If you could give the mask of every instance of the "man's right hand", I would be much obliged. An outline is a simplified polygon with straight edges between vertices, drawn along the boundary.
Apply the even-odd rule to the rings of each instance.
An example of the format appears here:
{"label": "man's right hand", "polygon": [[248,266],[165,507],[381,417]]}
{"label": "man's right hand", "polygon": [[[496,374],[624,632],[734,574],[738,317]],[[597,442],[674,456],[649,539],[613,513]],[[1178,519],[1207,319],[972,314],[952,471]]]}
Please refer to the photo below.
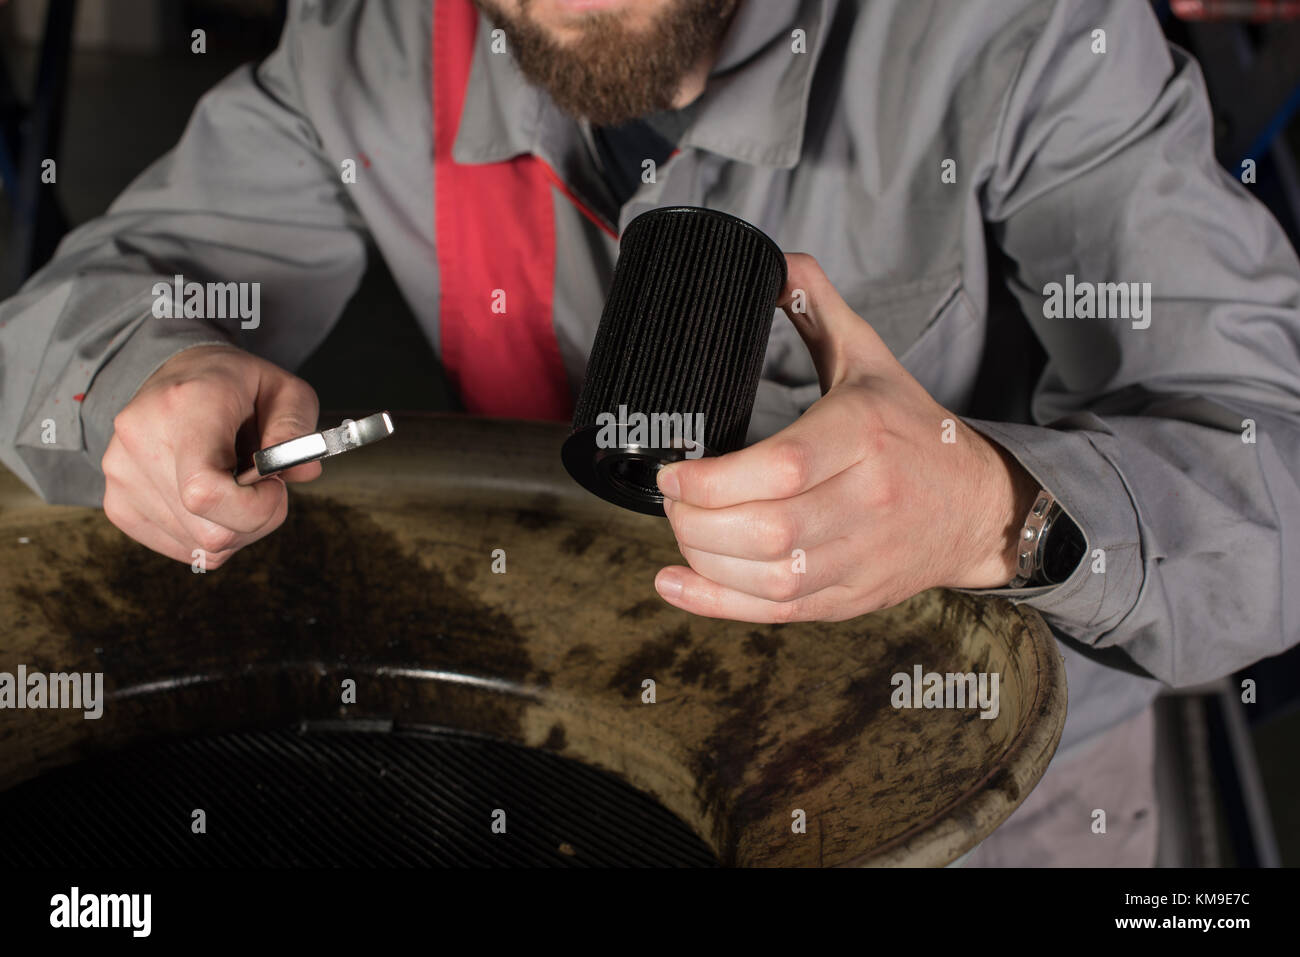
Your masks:
{"label": "man's right hand", "polygon": [[166,556],[191,564],[201,548],[206,569],[217,568],[239,549],[272,532],[286,519],[288,503],[284,481],[310,481],[322,474],[319,461],[298,466],[249,486],[237,486],[232,473],[236,465],[236,436],[243,429],[256,437],[260,449],[316,430],[319,411],[317,395],[309,384],[273,364],[229,345],[209,345],[183,350],[156,370],[114,420],[114,433],[101,462],[107,485],[102,508],[109,520],[133,539]]}

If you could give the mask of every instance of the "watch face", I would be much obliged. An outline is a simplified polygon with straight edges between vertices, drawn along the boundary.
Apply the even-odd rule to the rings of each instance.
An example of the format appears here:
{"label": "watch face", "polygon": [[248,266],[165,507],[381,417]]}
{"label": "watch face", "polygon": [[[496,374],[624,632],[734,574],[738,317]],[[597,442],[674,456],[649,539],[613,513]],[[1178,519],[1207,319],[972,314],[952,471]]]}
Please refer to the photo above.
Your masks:
{"label": "watch face", "polygon": [[1058,584],[1068,579],[1078,566],[1086,551],[1086,540],[1076,523],[1061,510],[1046,535],[1043,544],[1042,576],[1048,584]]}

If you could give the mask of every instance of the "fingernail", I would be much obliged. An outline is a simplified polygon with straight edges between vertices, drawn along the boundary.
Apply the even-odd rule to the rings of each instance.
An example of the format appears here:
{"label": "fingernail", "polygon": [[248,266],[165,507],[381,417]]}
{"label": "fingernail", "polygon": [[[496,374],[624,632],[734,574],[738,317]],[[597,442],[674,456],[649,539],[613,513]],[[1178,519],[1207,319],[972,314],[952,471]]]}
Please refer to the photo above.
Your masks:
{"label": "fingernail", "polygon": [[666,498],[676,500],[680,498],[680,488],[678,479],[675,473],[676,469],[672,464],[659,470],[657,474],[657,482],[660,490]]}
{"label": "fingernail", "polygon": [[677,598],[681,596],[683,589],[682,581],[673,573],[665,571],[658,575],[655,582],[657,591],[665,598]]}

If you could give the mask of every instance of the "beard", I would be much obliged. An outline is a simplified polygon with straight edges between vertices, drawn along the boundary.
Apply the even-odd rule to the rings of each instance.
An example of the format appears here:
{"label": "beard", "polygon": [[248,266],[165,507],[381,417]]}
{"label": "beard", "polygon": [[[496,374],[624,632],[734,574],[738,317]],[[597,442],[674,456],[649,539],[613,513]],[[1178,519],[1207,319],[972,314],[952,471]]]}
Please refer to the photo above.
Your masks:
{"label": "beard", "polygon": [[561,110],[599,126],[614,126],[645,115],[671,108],[685,76],[715,48],[726,29],[738,0],[674,0],[643,29],[629,30],[618,11],[593,11],[572,22],[577,38],[561,42],[529,16],[531,0],[521,0],[518,16],[507,16],[496,6],[496,0],[473,0],[495,25],[504,31],[513,59],[528,82],[546,91]]}

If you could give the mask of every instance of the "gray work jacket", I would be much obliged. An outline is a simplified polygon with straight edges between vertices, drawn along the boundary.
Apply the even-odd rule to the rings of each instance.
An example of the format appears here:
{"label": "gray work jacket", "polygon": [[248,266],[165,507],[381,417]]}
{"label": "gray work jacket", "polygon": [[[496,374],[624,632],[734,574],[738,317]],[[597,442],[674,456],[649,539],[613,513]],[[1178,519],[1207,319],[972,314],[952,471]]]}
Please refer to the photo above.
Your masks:
{"label": "gray work jacket", "polygon": [[[639,212],[672,203],[715,207],[756,223],[785,249],[815,254],[838,289],[936,399],[1008,449],[1063,505],[1086,535],[1089,556],[1063,585],[999,593],[1037,608],[1062,636],[1072,702],[1063,747],[1081,741],[1143,708],[1162,682],[1183,686],[1220,676],[1296,642],[1299,620],[1300,506],[1300,265],[1276,221],[1212,156],[1210,110],[1197,64],[1165,42],[1147,4],[1136,0],[747,0],[736,15],[702,97],[664,118],[679,148],[621,209],[613,209],[582,128],[524,81],[464,0],[304,0],[292,3],[281,47],[261,66],[242,68],[202,98],[178,147],[147,170],[102,216],[68,235],[54,260],[0,309],[0,459],[51,502],[99,504],[104,482],[99,466],[116,415],[151,372],[180,349],[224,339],[293,369],[324,339],[364,272],[368,242],[380,251],[429,339],[440,349],[452,324],[477,321],[445,266],[476,242],[498,242],[503,273],[551,270],[523,305],[548,316],[526,343],[576,396],[618,249],[614,236]],[[814,368],[792,325],[777,315],[750,435],[753,440],[787,425],[820,395]],[[260,283],[260,324],[154,316],[154,285],[174,277]],[[511,162],[535,188],[527,205],[533,231],[521,248],[514,217],[497,209],[472,235],[453,232],[456,211],[473,213],[473,166],[490,178]],[[1080,290],[1103,283],[1151,284],[1147,313],[1101,286],[1092,316],[1109,300],[1110,318],[1089,317]],[[441,108],[455,135],[438,162],[436,94],[464,91]],[[1031,331],[1047,355],[1041,372],[1014,343]],[[1137,664],[1158,681],[1093,661],[1098,654]],[[472,411],[529,414],[527,410],[466,402]],[[473,339],[457,333],[457,361],[473,356]],[[44,420],[56,421],[58,444],[41,443]],[[440,195],[438,169],[459,185]]]}

